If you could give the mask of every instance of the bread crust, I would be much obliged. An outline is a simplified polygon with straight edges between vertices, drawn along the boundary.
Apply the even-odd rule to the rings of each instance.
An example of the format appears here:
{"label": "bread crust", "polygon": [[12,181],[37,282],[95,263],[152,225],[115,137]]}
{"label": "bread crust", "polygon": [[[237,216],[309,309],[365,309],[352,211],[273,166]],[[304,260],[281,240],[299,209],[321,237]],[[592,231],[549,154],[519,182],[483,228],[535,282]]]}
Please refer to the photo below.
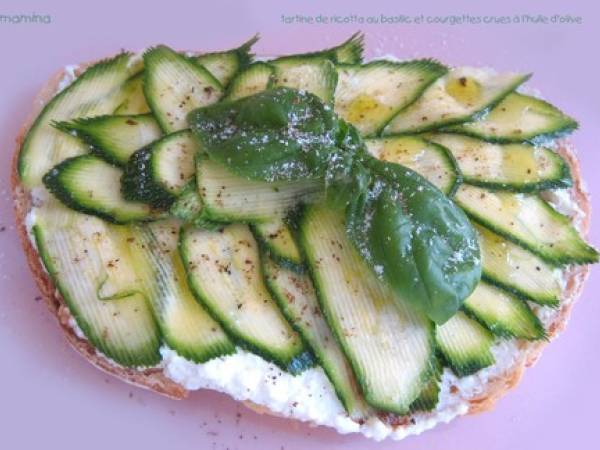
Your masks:
{"label": "bread crust", "polygon": [[[37,251],[30,240],[25,222],[26,216],[32,205],[31,194],[21,185],[18,175],[18,155],[27,132],[46,103],[51,100],[58,90],[59,84],[66,74],[64,70],[60,70],[49,79],[35,98],[32,111],[18,133],[12,165],[11,181],[17,230],[30,268],[47,306],[56,318],[69,344],[94,366],[130,384],[151,390],[174,399],[184,399],[189,393],[184,387],[168,378],[160,367],[142,370],[126,368],[117,365],[101,354],[86,340],[78,337],[72,326],[72,317],[64,301],[44,267]],[[565,328],[573,306],[582,289],[589,272],[589,266],[578,266],[569,269],[558,313],[548,328],[548,340],[520,343],[520,352],[512,368],[500,376],[490,379],[482,393],[469,400],[469,415],[493,409],[497,400],[518,384],[526,368],[535,364],[545,346],[559,333]],[[591,208],[588,194],[584,188],[581,177],[579,164],[573,150],[567,142],[560,142],[558,151],[565,159],[570,167],[573,180],[572,197],[584,215],[577,227],[584,236],[588,233]],[[257,412],[276,415],[266,407],[245,401],[245,405]],[[91,63],[78,65],[77,75]]]}

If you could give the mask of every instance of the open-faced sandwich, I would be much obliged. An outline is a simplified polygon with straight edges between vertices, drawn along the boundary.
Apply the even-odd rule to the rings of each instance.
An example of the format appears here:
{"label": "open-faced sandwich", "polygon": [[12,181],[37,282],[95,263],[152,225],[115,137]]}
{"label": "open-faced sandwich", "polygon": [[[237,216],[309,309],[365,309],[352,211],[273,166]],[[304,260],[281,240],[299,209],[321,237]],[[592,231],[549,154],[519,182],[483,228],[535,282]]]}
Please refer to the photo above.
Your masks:
{"label": "open-faced sandwich", "polygon": [[562,136],[578,127],[574,120],[522,87],[530,75],[469,67],[448,67],[432,59],[362,61],[362,35],[356,35],[337,47],[305,54],[255,60],[249,51],[256,38],[233,50],[204,54],[178,52],[163,46],[64,69],[46,84],[19,136],[13,174],[17,222],[32,273],[71,345],[94,365],[126,381],[175,398],[184,398],[189,390],[206,388],[224,392],[256,410],[372,437],[400,439],[461,415],[489,409],[537,358],[542,348],[563,328],[587,274],[587,264],[598,261],[598,253],[582,239],[588,228],[589,206],[573,151]]}

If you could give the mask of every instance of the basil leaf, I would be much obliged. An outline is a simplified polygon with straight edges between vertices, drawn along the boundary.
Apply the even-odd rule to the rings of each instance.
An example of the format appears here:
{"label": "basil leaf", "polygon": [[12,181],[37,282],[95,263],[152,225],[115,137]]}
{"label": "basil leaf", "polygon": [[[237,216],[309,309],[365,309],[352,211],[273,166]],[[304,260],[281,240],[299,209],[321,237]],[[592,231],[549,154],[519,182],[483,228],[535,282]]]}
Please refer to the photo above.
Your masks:
{"label": "basil leaf", "polygon": [[476,234],[464,212],[434,186],[418,174],[400,165],[381,161],[367,156],[361,162],[371,171],[374,181],[346,212],[346,221],[348,234],[361,254],[379,277],[387,281],[401,301],[408,302],[424,312],[436,323],[443,323],[455,314],[480,280],[481,272],[479,249]]}
{"label": "basil leaf", "polygon": [[321,179],[330,205],[345,214],[347,233],[359,252],[376,274],[392,288],[399,301],[413,305],[437,323],[443,323],[454,315],[479,281],[481,274],[478,242],[474,230],[463,211],[433,185],[415,172],[397,164],[381,161],[369,156],[355,127],[337,118],[329,106],[312,94],[287,88],[277,88],[232,102],[219,103],[193,111],[188,118],[191,127],[209,158],[221,163],[234,173],[245,178],[272,182],[286,180]]}
{"label": "basil leaf", "polygon": [[337,119],[329,106],[324,104],[313,94],[286,88],[269,90],[232,102],[213,105],[193,111],[188,118],[192,130],[198,137],[210,158],[226,165],[232,172],[250,179],[269,181],[289,181],[301,179],[323,179],[341,164],[345,166],[352,161],[341,154],[356,150],[361,143],[355,131]]}

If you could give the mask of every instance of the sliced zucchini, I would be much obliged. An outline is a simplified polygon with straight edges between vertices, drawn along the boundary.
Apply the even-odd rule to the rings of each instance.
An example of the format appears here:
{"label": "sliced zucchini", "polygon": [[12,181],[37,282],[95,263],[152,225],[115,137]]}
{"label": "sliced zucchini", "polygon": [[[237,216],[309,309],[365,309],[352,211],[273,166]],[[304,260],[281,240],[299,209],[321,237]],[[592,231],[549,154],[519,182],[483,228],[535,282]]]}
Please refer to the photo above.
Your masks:
{"label": "sliced zucchini", "polygon": [[144,95],[143,86],[143,81],[144,79],[143,70],[127,80],[123,86],[123,96],[120,105],[111,113],[117,115],[137,115],[146,114],[151,112],[150,108],[147,103]]}
{"label": "sliced zucchini", "polygon": [[383,135],[416,133],[472,120],[476,115],[493,107],[505,97],[528,79],[530,75],[511,73],[496,74],[484,69],[462,67],[453,69],[444,77],[440,78],[426,90],[418,100],[395,116],[385,127]]}
{"label": "sliced zucchini", "polygon": [[264,246],[269,255],[279,264],[287,268],[301,268],[303,263],[300,251],[294,239],[291,231],[288,225],[283,218],[276,218],[270,221],[254,224],[252,227],[257,238]]}
{"label": "sliced zucchini", "polygon": [[145,225],[131,227],[127,242],[127,248],[135,263],[135,267],[139,275],[139,287],[149,301],[161,331],[163,341],[180,355],[195,362],[201,363],[218,356],[235,352],[234,345],[217,322],[212,318],[196,300],[190,291],[185,280],[185,272],[177,249],[180,224],[176,221],[168,220]]}
{"label": "sliced zucchini", "polygon": [[299,233],[300,243],[312,274],[321,307],[327,321],[348,359],[367,403],[376,409],[397,414],[406,414],[433,375],[434,351],[433,326],[426,318],[396,299],[387,286],[379,281],[356,251],[346,235],[343,214],[324,205],[315,205],[307,208],[301,220]]}
{"label": "sliced zucchini", "polygon": [[223,87],[227,86],[232,79],[239,70],[247,66],[252,62],[253,56],[250,52],[251,47],[258,41],[258,35],[255,35],[245,43],[238,47],[227,51],[207,53],[196,57],[195,60],[209,71],[220,83]]}
{"label": "sliced zucchini", "polygon": [[122,166],[126,164],[133,152],[160,138],[163,133],[151,113],[142,115],[108,115],[89,118],[75,119],[71,121],[55,123],[56,127],[64,131],[72,133],[91,146],[96,153],[111,163]]}
{"label": "sliced zucchini", "polygon": [[396,113],[417,99],[430,84],[446,73],[447,69],[440,64],[432,60],[416,60],[404,62],[377,61],[362,65],[338,65],[338,80],[335,92],[335,111],[344,119],[356,127],[362,135],[368,136],[378,133]]}
{"label": "sliced zucchini", "polygon": [[458,189],[454,197],[455,201],[469,214],[472,219],[499,234],[531,251],[550,263],[559,265],[572,263],[577,264],[592,263],[598,261],[598,252],[581,238],[568,218],[555,210],[537,195],[521,194],[507,192],[493,191],[479,187],[463,184]]}
{"label": "sliced zucchini", "polygon": [[411,136],[402,136],[398,137],[368,139],[364,141],[370,154],[379,159],[400,164],[409,168],[420,174],[446,194],[451,195],[460,183],[460,176],[453,159],[446,149],[434,143],[428,142],[419,137]]}
{"label": "sliced zucchini", "polygon": [[332,101],[337,81],[337,72],[333,63],[327,59],[318,57],[306,58],[301,57],[295,58],[286,57],[279,60],[270,61],[269,64],[275,67],[275,72],[272,78],[272,86],[275,87],[283,86],[310,92],[316,95],[324,102],[328,103]]}
{"label": "sliced zucchini", "polygon": [[257,244],[248,226],[240,224],[233,224],[214,231],[187,228],[181,231],[180,250],[190,287],[195,296],[221,325],[236,343],[253,351],[289,371],[299,370],[297,362],[304,359],[305,348],[299,336],[289,325],[266,288],[263,281]]}
{"label": "sliced zucchini", "polygon": [[465,182],[491,189],[503,189],[521,192],[532,192],[541,190],[567,187],[571,185],[570,171],[568,166],[559,154],[549,149],[541,147],[536,147],[526,144],[509,144],[505,145],[490,143],[471,137],[449,134],[435,133],[427,135],[427,139],[442,145],[451,152],[459,167]]}
{"label": "sliced zucchini", "polygon": [[335,389],[338,397],[351,417],[356,418],[364,417],[367,408],[359,389],[351,368],[339,345],[332,334],[321,312],[311,279],[307,274],[300,274],[276,264],[269,256],[264,255],[262,262],[265,280],[281,310],[294,329],[299,333],[310,348],[327,375]]}
{"label": "sliced zucchini", "polygon": [[411,412],[430,411],[436,408],[439,400],[440,387],[440,383],[443,370],[442,364],[436,358],[434,365],[434,369],[433,374],[430,379],[424,387],[419,396],[413,403],[410,408]]}
{"label": "sliced zucchini", "polygon": [[195,180],[191,180],[183,189],[180,194],[170,207],[169,212],[171,215],[185,222],[190,222],[197,218],[201,212],[202,208],[202,203],[196,185]]}
{"label": "sliced zucchini", "polygon": [[78,139],[53,127],[53,123],[72,119],[78,117],[87,117],[112,113],[117,106],[123,101],[124,95],[123,85],[132,74],[134,69],[129,64],[132,55],[124,53],[111,59],[102,61],[90,67],[67,87],[53,98],[44,108],[33,124],[26,136],[18,157],[18,172],[21,182],[28,188],[41,185],[43,175],[57,164],[67,158],[87,153],[88,147]]}
{"label": "sliced zucchini", "polygon": [[558,306],[559,298],[561,292],[560,271],[529,251],[481,226],[473,224],[478,233],[480,250],[482,261],[482,278],[488,282],[512,293],[523,299],[550,306]]}
{"label": "sliced zucchini", "polygon": [[364,34],[360,32],[355,32],[348,40],[337,46],[329,49],[323,52],[333,55],[332,59],[335,63],[344,64],[362,64],[364,47]]}
{"label": "sliced zucchini", "polygon": [[238,73],[229,85],[224,100],[231,101],[250,96],[267,89],[270,85],[272,77],[275,72],[275,68],[270,64],[262,62],[255,62],[243,70]]}
{"label": "sliced zucchini", "polygon": [[288,211],[301,201],[313,199],[322,193],[321,184],[315,181],[304,181],[273,183],[246,179],[233,174],[220,164],[204,158],[198,158],[196,177],[199,191],[203,205],[203,215],[210,220],[219,221],[239,221],[266,222],[278,217],[284,217]]}
{"label": "sliced zucchini", "polygon": [[442,325],[437,325],[435,334],[437,346],[450,368],[460,377],[468,376],[495,363],[495,359],[491,351],[494,340],[493,335],[475,320],[471,319],[464,313],[460,311]]}
{"label": "sliced zucchini", "polygon": [[475,121],[449,127],[446,131],[477,137],[492,142],[506,143],[532,141],[539,141],[569,132],[577,128],[577,122],[552,105],[538,98],[514,92],[508,95],[487,114]]}
{"label": "sliced zucchini", "polygon": [[219,100],[224,92],[220,83],[202,66],[191,59],[164,46],[158,46],[144,53],[144,91],[146,99],[156,119],[165,133],[170,133],[187,128],[187,113],[197,108],[211,104]]}
{"label": "sliced zucchini", "polygon": [[320,51],[301,54],[285,56],[279,59],[289,58],[306,57],[319,57],[326,58],[337,64],[360,64],[363,58],[364,44],[364,34],[360,32],[356,32],[348,39],[338,46],[333,47]]}
{"label": "sliced zucchini", "polygon": [[154,216],[152,209],[144,203],[128,201],[121,195],[120,182],[122,175],[121,169],[108,163],[97,156],[88,154],[74,157],[65,160],[49,171],[43,178],[44,185],[62,202],[71,209],[99,217],[114,223],[125,223],[150,219]]}
{"label": "sliced zucchini", "polygon": [[465,301],[463,307],[466,311],[489,329],[494,334],[498,336],[531,340],[541,339],[545,337],[544,326],[525,302],[487,283],[482,281]]}
{"label": "sliced zucchini", "polygon": [[160,362],[160,334],[151,311],[142,295],[135,294],[116,296],[110,301],[101,301],[98,294],[111,269],[116,274],[132,265],[126,254],[122,254],[118,229],[94,217],[71,211],[54,201],[52,206],[44,206],[36,211],[33,232],[39,254],[56,287],[65,301],[75,321],[86,337],[96,349],[119,364],[128,367],[153,366]]}
{"label": "sliced zucchini", "polygon": [[125,168],[122,180],[122,191],[124,198],[134,201],[141,201],[160,208],[169,207],[176,198],[180,195],[184,188],[193,178],[196,170],[194,160],[199,150],[199,145],[197,141],[189,130],[183,130],[168,135],[157,141],[148,147],[138,150],[133,154]]}

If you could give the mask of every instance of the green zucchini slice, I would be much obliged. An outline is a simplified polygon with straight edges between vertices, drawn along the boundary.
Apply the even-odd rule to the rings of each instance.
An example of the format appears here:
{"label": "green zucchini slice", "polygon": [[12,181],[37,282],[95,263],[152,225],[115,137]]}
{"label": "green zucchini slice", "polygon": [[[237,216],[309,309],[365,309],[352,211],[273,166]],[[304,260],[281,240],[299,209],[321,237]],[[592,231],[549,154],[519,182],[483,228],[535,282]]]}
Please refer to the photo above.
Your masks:
{"label": "green zucchini slice", "polygon": [[276,68],[270,86],[276,87],[283,86],[310,92],[316,95],[324,102],[328,103],[332,101],[337,82],[337,72],[333,63],[327,59],[317,57],[307,58],[299,57],[295,58],[288,57],[278,60],[273,60],[268,63]]}
{"label": "green zucchini slice", "polygon": [[339,64],[360,64],[363,58],[364,44],[364,34],[360,32],[356,32],[348,39],[337,46],[326,49],[321,51],[285,56],[279,59],[292,58],[320,57],[328,59],[334,63]]}
{"label": "green zucchini slice", "polygon": [[227,222],[236,221],[266,222],[278,217],[284,217],[290,209],[302,201],[312,199],[321,194],[321,183],[313,181],[304,181],[273,183],[245,179],[230,172],[223,166],[206,158],[198,158],[196,178],[203,207],[203,215],[210,220]]}
{"label": "green zucchini slice", "polygon": [[350,362],[359,385],[368,404],[376,409],[397,414],[406,414],[432,376],[435,355],[432,323],[412,309],[395,299],[393,294],[371,271],[347,238],[342,214],[323,205],[314,205],[306,210],[300,222],[300,243],[311,271],[322,310],[328,323]]}
{"label": "green zucchini slice", "polygon": [[[160,362],[160,334],[151,311],[142,295],[134,293],[135,284],[130,284],[135,278],[128,269],[133,266],[132,261],[122,251],[122,237],[124,228],[108,224],[96,218],[68,210],[54,200],[36,211],[33,232],[39,254],[56,287],[65,301],[76,323],[85,336],[96,349],[117,363],[126,367],[137,367],[154,366]],[[113,291],[110,297],[101,296],[102,289],[107,290],[109,284],[116,288],[125,288],[119,292]],[[105,301],[101,298],[114,299]]]}
{"label": "green zucchini slice", "polygon": [[237,74],[228,87],[224,100],[231,101],[250,96],[267,89],[270,85],[275,69],[272,65],[264,62],[255,62]]}
{"label": "green zucchini slice", "polygon": [[250,51],[252,46],[258,41],[259,37],[255,35],[246,42],[237,48],[221,52],[213,52],[200,55],[194,59],[209,71],[220,83],[225,88],[235,75],[239,71],[250,64],[254,58]]}
{"label": "green zucchini slice", "polygon": [[468,121],[477,115],[494,106],[528,79],[530,75],[511,73],[495,74],[483,69],[463,67],[453,69],[444,77],[440,78],[433,84],[411,105],[397,114],[385,127],[383,135],[418,133],[449,125]]}
{"label": "green zucchini slice", "polygon": [[146,99],[156,119],[165,133],[170,133],[187,128],[187,113],[197,108],[214,103],[220,99],[223,93],[223,88],[216,78],[202,66],[190,58],[176,52],[164,46],[159,46],[144,52],[144,91]]}
{"label": "green zucchini slice", "polygon": [[452,157],[445,148],[415,136],[401,136],[397,137],[366,139],[365,143],[370,154],[379,159],[400,164],[409,168],[420,174],[447,195],[452,195],[460,182],[460,177],[455,163]]}
{"label": "green zucchini slice", "polygon": [[453,155],[463,176],[463,180],[467,183],[492,189],[510,190],[518,192],[533,192],[542,190],[568,187],[572,184],[569,167],[559,154],[549,149],[525,144],[496,144],[465,136],[435,133],[427,136],[427,139],[446,147]]}
{"label": "green zucchini slice", "polygon": [[577,128],[577,122],[552,105],[538,98],[514,92],[506,97],[487,114],[475,121],[449,127],[445,131],[473,136],[491,142],[508,143],[540,141],[567,133]]}
{"label": "green zucchini slice", "polygon": [[111,163],[122,166],[126,164],[132,154],[137,150],[160,138],[162,134],[160,127],[151,114],[141,115],[110,115],[76,119],[55,124],[57,128],[74,134],[92,147],[93,151]]}
{"label": "green zucchini slice", "polygon": [[338,65],[338,80],[335,92],[335,110],[342,118],[356,127],[362,135],[369,136],[378,133],[393,116],[405,107],[417,99],[430,84],[446,73],[446,68],[435,61],[429,60],[416,60],[403,62],[376,61],[362,65]]}
{"label": "green zucchini slice", "polygon": [[258,240],[262,243],[270,256],[278,263],[288,268],[300,268],[303,263],[300,251],[295,241],[289,226],[283,218],[276,218],[270,221],[254,224],[252,227]]}
{"label": "green zucchini slice", "polygon": [[276,264],[269,256],[265,255],[262,259],[264,275],[266,283],[280,307],[282,312],[295,330],[299,333],[310,348],[327,375],[335,389],[338,397],[351,417],[357,418],[364,417],[368,409],[361,394],[349,364],[340,347],[334,337],[321,312],[311,279],[307,274],[300,274]]}
{"label": "green zucchini slice", "polygon": [[442,325],[437,325],[435,334],[437,346],[450,368],[460,377],[467,376],[493,364],[495,360],[491,348],[494,341],[493,335],[485,328],[474,320],[469,318],[465,313],[460,311]]}
{"label": "green zucchini slice", "polygon": [[172,204],[169,210],[170,214],[184,222],[191,222],[201,213],[202,207],[202,203],[196,185],[195,180],[191,180],[182,190],[180,194]]}
{"label": "green zucchini slice", "polygon": [[531,340],[543,339],[546,335],[543,325],[534,313],[525,302],[494,286],[482,281],[465,301],[463,307],[466,311],[489,329],[493,334],[503,337]]}
{"label": "green zucchini slice", "polygon": [[263,280],[257,244],[248,226],[240,224],[232,224],[215,231],[186,228],[181,231],[180,250],[190,287],[195,296],[236,343],[257,353],[286,370],[295,371],[299,360],[305,359],[305,348],[298,334],[291,328],[268,291]]}
{"label": "green zucchini slice", "polygon": [[90,67],[50,101],[44,108],[33,124],[26,136],[18,157],[18,172],[21,182],[28,188],[41,185],[43,175],[57,164],[70,157],[88,153],[88,146],[76,138],[53,127],[53,123],[80,117],[87,117],[112,113],[124,99],[124,84],[136,69],[130,66],[131,54],[123,53],[111,59],[102,61]]}
{"label": "green zucchini slice", "polygon": [[122,90],[122,99],[120,105],[111,113],[115,115],[138,115],[147,114],[151,112],[150,108],[147,103],[144,93],[143,86],[144,77],[143,70],[127,80],[124,84]]}
{"label": "green zucchini slice", "polygon": [[537,195],[512,193],[508,192],[494,191],[474,186],[463,184],[458,189],[454,197],[455,201],[467,212],[472,219],[508,239],[531,251],[550,263],[558,265],[567,264],[583,264],[596,262],[598,258],[598,252],[583,240],[570,222],[569,218],[559,213]]}
{"label": "green zucchini slice", "polygon": [[439,396],[441,388],[440,383],[443,371],[442,363],[436,358],[434,365],[433,374],[422,390],[418,398],[413,403],[410,408],[411,412],[415,412],[430,411],[436,408],[439,400]]}
{"label": "green zucchini slice", "polygon": [[514,294],[522,299],[549,306],[558,306],[561,290],[560,271],[531,252],[480,225],[474,224],[478,234],[480,250],[482,261],[482,278],[490,283]]}
{"label": "green zucchini slice", "polygon": [[133,154],[125,168],[122,180],[122,190],[124,198],[134,201],[142,201],[159,208],[169,207],[172,203],[181,193],[185,187],[194,177],[196,169],[194,161],[200,146],[189,130],[183,130],[168,135],[157,141],[148,147],[138,150]]}
{"label": "green zucchini slice", "polygon": [[114,223],[125,223],[150,219],[154,216],[151,207],[143,203],[127,200],[122,196],[120,188],[122,173],[121,169],[108,163],[95,155],[88,154],[74,157],[65,160],[52,169],[44,176],[43,181],[48,190],[64,204],[74,210],[99,217]]}
{"label": "green zucchini slice", "polygon": [[236,348],[220,326],[195,299],[185,281],[185,272],[177,248],[180,224],[176,221],[169,220],[131,227],[127,238],[128,248],[135,265],[139,278],[139,288],[147,298],[159,325],[163,341],[180,355],[194,362],[201,363],[218,356],[233,353]]}

